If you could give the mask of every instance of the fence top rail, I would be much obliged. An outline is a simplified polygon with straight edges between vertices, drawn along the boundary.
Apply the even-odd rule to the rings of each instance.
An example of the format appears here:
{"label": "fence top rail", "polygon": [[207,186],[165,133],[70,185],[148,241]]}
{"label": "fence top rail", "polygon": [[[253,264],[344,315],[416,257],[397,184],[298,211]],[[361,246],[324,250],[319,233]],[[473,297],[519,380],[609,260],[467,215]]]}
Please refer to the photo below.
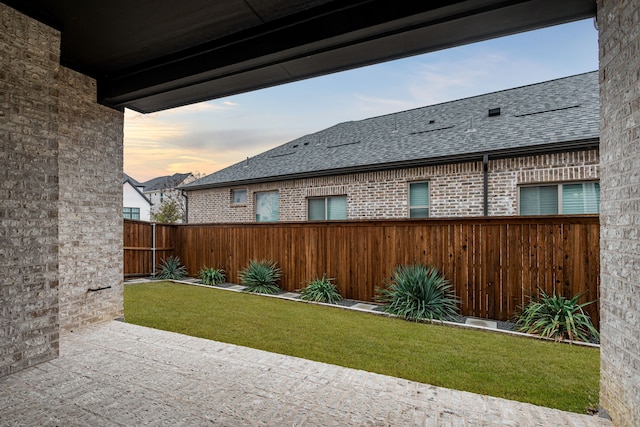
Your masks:
{"label": "fence top rail", "polygon": [[235,227],[253,227],[258,228],[267,227],[271,228],[278,227],[292,228],[297,227],[330,227],[334,226],[351,227],[390,226],[396,225],[403,226],[430,225],[457,225],[461,224],[492,225],[506,224],[519,225],[551,225],[574,224],[599,224],[599,214],[584,214],[580,215],[523,216],[469,217],[437,218],[412,219],[408,218],[388,219],[329,221],[287,221],[252,223],[197,223],[175,224],[176,227],[187,228],[210,227],[222,227],[226,228]]}

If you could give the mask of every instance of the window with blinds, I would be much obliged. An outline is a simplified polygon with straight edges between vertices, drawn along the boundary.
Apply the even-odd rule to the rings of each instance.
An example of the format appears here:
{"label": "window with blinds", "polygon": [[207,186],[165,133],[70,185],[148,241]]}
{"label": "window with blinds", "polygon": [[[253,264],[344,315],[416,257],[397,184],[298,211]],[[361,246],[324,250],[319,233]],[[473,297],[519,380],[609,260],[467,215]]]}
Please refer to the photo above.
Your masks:
{"label": "window with blinds", "polygon": [[308,198],[308,220],[347,220],[347,196],[330,196],[332,197],[314,198]]}
{"label": "window with blinds", "polygon": [[409,183],[409,218],[429,218],[429,182],[416,182],[414,183]]}
{"label": "window with blinds", "polygon": [[273,191],[271,192],[264,192],[256,193],[256,222],[274,222],[279,220],[279,195],[277,191]]}
{"label": "window with blinds", "polygon": [[519,205],[520,211],[520,215],[539,215],[574,214],[599,213],[600,197],[600,190],[599,183],[595,182],[588,182],[584,183],[577,183],[520,187],[520,200]]}
{"label": "window with blinds", "polygon": [[232,192],[232,204],[246,204],[247,200],[247,190],[245,189],[233,189]]}
{"label": "window with blinds", "polygon": [[591,182],[589,183],[567,184],[562,185],[562,213],[568,214],[599,213],[600,199],[600,188],[598,183]]}

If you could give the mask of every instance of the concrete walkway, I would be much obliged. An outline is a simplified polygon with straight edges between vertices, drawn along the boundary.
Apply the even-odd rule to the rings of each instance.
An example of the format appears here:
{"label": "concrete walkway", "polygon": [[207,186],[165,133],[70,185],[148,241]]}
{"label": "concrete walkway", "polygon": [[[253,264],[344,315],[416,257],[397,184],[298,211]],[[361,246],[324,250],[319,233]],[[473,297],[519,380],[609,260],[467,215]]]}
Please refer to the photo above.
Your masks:
{"label": "concrete walkway", "polygon": [[197,426],[203,425],[242,426],[264,425],[271,426],[449,426],[612,426],[604,419],[427,385],[410,381],[182,335],[113,321],[88,328],[62,337],[60,358],[0,379],[0,426],[135,426],[142,425]]}

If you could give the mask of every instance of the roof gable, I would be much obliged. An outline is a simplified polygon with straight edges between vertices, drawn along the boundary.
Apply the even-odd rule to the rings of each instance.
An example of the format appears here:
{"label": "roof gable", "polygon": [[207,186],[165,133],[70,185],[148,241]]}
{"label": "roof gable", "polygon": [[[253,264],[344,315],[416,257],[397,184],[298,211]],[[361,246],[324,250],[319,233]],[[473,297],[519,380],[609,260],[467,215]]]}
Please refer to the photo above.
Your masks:
{"label": "roof gable", "polygon": [[192,175],[190,171],[187,173],[176,173],[172,175],[163,176],[154,178],[141,184],[144,188],[144,192],[148,192],[175,188],[181,185],[188,177]]}
{"label": "roof gable", "polygon": [[459,162],[489,154],[505,156],[545,149],[554,144],[569,148],[585,143],[596,147],[599,136],[599,124],[598,73],[592,72],[555,80],[367,119],[355,122],[345,122],[313,134],[309,134],[231,166],[184,186],[191,189],[234,185],[252,182],[263,182],[294,178],[438,163]]}
{"label": "roof gable", "polygon": [[140,184],[138,183],[133,179],[125,175],[126,177],[123,183],[123,187],[128,185],[129,186],[138,194],[143,198],[145,202],[149,204],[151,207],[152,203],[146,195],[144,195],[140,189]]}

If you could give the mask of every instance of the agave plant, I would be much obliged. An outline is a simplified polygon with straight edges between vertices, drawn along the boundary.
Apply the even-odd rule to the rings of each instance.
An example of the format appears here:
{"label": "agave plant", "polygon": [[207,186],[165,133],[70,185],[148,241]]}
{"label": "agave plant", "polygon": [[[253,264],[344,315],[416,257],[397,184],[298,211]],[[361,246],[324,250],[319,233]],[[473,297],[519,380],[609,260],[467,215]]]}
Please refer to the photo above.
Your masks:
{"label": "agave plant", "polygon": [[281,269],[277,267],[277,262],[269,260],[251,260],[248,266],[239,272],[241,283],[247,287],[245,291],[250,292],[268,294],[275,294],[279,292],[280,288],[277,283],[281,275]]}
{"label": "agave plant", "polygon": [[398,266],[395,270],[391,280],[384,289],[378,289],[376,300],[385,303],[383,310],[388,313],[394,314],[409,320],[417,321],[423,319],[431,321],[436,320],[446,320],[454,317],[458,311],[458,300],[455,296],[452,286],[445,279],[435,267],[420,264]]}
{"label": "agave plant", "polygon": [[595,301],[579,304],[578,301],[584,296],[584,292],[576,295],[569,299],[561,295],[557,295],[554,290],[553,294],[549,295],[540,289],[540,297],[532,297],[530,302],[515,316],[518,327],[521,332],[536,334],[545,337],[552,338],[558,341],[566,339],[572,341],[599,342],[599,334],[593,325],[588,314],[584,312],[584,307]]}
{"label": "agave plant", "polygon": [[199,275],[202,284],[208,285],[213,286],[211,285],[216,285],[224,283],[226,279],[225,273],[223,269],[219,269],[204,267],[199,271]]}
{"label": "agave plant", "polygon": [[169,256],[169,257],[161,261],[158,266],[158,270],[160,270],[156,277],[162,279],[169,279],[178,280],[184,278],[187,274],[186,267],[181,264],[181,259],[177,256]]}
{"label": "agave plant", "polygon": [[301,299],[309,301],[313,301],[334,304],[341,300],[342,298],[335,284],[330,281],[334,279],[327,279],[325,273],[321,278],[312,279],[306,287],[301,290]]}

